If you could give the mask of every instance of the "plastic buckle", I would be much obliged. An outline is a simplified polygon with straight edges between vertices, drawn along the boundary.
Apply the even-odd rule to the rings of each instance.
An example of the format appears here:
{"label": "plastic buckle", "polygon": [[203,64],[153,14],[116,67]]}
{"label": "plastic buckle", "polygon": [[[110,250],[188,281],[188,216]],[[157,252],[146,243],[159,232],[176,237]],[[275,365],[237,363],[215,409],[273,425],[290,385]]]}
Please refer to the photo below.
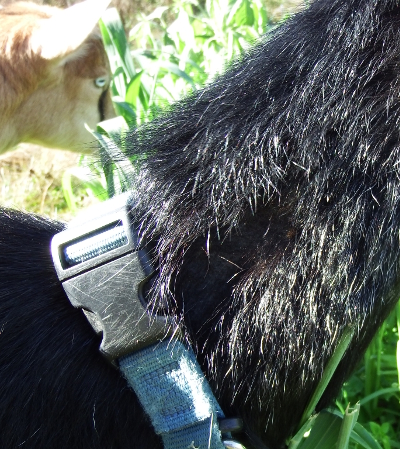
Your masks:
{"label": "plastic buckle", "polygon": [[120,195],[89,210],[71,223],[69,228],[54,236],[51,245],[52,255],[57,274],[72,305],[83,310],[91,325],[97,333],[102,333],[101,352],[111,361],[137,350],[161,341],[176,331],[173,317],[154,315],[149,312],[141,294],[141,288],[148,277],[154,272],[147,253],[144,248],[139,248],[137,234],[129,216],[130,204],[130,195]]}

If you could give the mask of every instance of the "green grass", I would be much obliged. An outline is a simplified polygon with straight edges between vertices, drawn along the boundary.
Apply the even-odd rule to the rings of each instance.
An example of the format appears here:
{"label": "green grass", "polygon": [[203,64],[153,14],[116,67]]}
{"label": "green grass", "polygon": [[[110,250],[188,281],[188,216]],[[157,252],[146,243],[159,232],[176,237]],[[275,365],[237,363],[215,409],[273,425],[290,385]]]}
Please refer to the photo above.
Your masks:
{"label": "green grass", "polygon": [[400,448],[400,401],[399,378],[400,356],[399,352],[400,302],[396,307],[379,331],[365,354],[364,358],[351,378],[346,382],[336,403],[339,409],[343,410],[349,402],[353,404],[360,401],[360,412],[359,421],[374,437],[384,449]]}

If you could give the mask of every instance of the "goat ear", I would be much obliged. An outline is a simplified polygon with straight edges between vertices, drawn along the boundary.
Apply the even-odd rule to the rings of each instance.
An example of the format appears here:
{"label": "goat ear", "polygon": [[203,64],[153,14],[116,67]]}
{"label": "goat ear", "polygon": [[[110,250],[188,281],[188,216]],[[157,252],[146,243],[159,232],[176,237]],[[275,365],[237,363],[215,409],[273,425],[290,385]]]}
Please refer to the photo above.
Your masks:
{"label": "goat ear", "polygon": [[58,11],[51,17],[47,19],[43,19],[40,27],[32,33],[31,42],[31,48],[35,53],[39,54],[44,58],[50,60],[67,57],[79,47],[89,35],[112,0],[85,0],[66,9]]}

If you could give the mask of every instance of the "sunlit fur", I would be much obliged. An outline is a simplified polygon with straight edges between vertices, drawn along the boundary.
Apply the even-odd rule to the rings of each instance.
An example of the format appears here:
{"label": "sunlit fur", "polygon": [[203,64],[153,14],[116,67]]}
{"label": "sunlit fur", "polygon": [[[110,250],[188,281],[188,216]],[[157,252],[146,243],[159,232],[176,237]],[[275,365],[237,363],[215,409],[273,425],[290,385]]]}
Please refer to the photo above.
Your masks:
{"label": "sunlit fur", "polygon": [[[93,137],[85,128],[85,123],[94,128],[99,121],[114,116],[110,95],[106,92],[110,79],[110,69],[99,31],[88,30],[88,36],[84,42],[76,48],[68,48],[68,38],[73,42],[73,35],[78,32],[73,23],[66,37],[48,33],[44,38],[44,48],[54,56],[50,59],[42,57],[42,47],[32,50],[32,36],[60,9],[26,2],[13,4],[0,10],[0,153],[10,149],[20,142],[30,142],[47,146],[83,152],[93,151]],[[106,80],[104,88],[96,87],[95,79],[103,76]]]}
{"label": "sunlit fur", "polygon": [[[125,139],[132,155],[142,154],[140,177],[131,181],[136,203],[133,213],[159,267],[152,306],[168,305],[180,318],[202,366],[226,414],[244,418],[247,447],[278,449],[296,429],[301,415],[346,327],[355,329],[355,337],[321,402],[320,407],[331,401],[400,295],[400,184],[399,103],[400,3],[393,0],[318,0],[270,34],[213,83],[173,107],[151,123],[129,133]],[[0,446],[15,447],[25,441],[25,447],[92,448],[160,448],[137,403],[118,376],[94,351],[98,343],[82,317],[70,307],[52,271],[47,242],[60,226],[18,213],[4,212],[0,219],[0,429]]]}
{"label": "sunlit fur", "polygon": [[[173,107],[163,117],[131,134],[127,140],[132,153],[151,153],[136,187],[140,204],[137,213],[145,234],[156,239],[160,263],[160,292],[182,304],[187,313],[201,316],[192,335],[205,360],[203,365],[223,398],[225,408],[246,418],[249,428],[275,448],[293,431],[346,326],[355,326],[356,337],[323,402],[330,399],[356,362],[375,331],[399,296],[400,178],[400,5],[398,1],[376,0],[326,0],[317,2],[291,19],[256,46],[214,83]],[[209,297],[218,282],[230,285],[213,303],[213,315],[203,315],[202,296]],[[199,277],[205,284],[196,291],[189,286]],[[183,274],[171,283],[183,259]],[[226,259],[238,266],[233,273]]]}

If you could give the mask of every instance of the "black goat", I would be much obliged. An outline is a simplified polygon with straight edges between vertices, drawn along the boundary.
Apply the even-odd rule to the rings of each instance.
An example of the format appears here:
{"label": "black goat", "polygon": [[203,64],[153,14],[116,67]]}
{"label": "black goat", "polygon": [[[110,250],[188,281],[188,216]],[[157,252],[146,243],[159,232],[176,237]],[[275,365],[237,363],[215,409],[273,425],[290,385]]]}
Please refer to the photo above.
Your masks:
{"label": "black goat", "polygon": [[[138,201],[134,214],[144,238],[151,240],[159,268],[152,301],[154,307],[168,307],[182,318],[182,325],[226,415],[241,416],[245,422],[245,431],[255,447],[280,448],[298,424],[302,413],[346,327],[355,326],[355,336],[319,405],[324,406],[334,397],[400,295],[400,3],[396,0],[317,0],[266,37],[213,83],[173,106],[157,119],[126,136],[132,154],[147,153],[139,177],[131,182]],[[63,225],[32,216],[3,209],[0,218],[0,448],[131,448],[152,449],[161,447],[135,397],[118,374],[97,352],[99,341],[80,312],[71,307],[55,275],[49,252],[49,240]]]}

